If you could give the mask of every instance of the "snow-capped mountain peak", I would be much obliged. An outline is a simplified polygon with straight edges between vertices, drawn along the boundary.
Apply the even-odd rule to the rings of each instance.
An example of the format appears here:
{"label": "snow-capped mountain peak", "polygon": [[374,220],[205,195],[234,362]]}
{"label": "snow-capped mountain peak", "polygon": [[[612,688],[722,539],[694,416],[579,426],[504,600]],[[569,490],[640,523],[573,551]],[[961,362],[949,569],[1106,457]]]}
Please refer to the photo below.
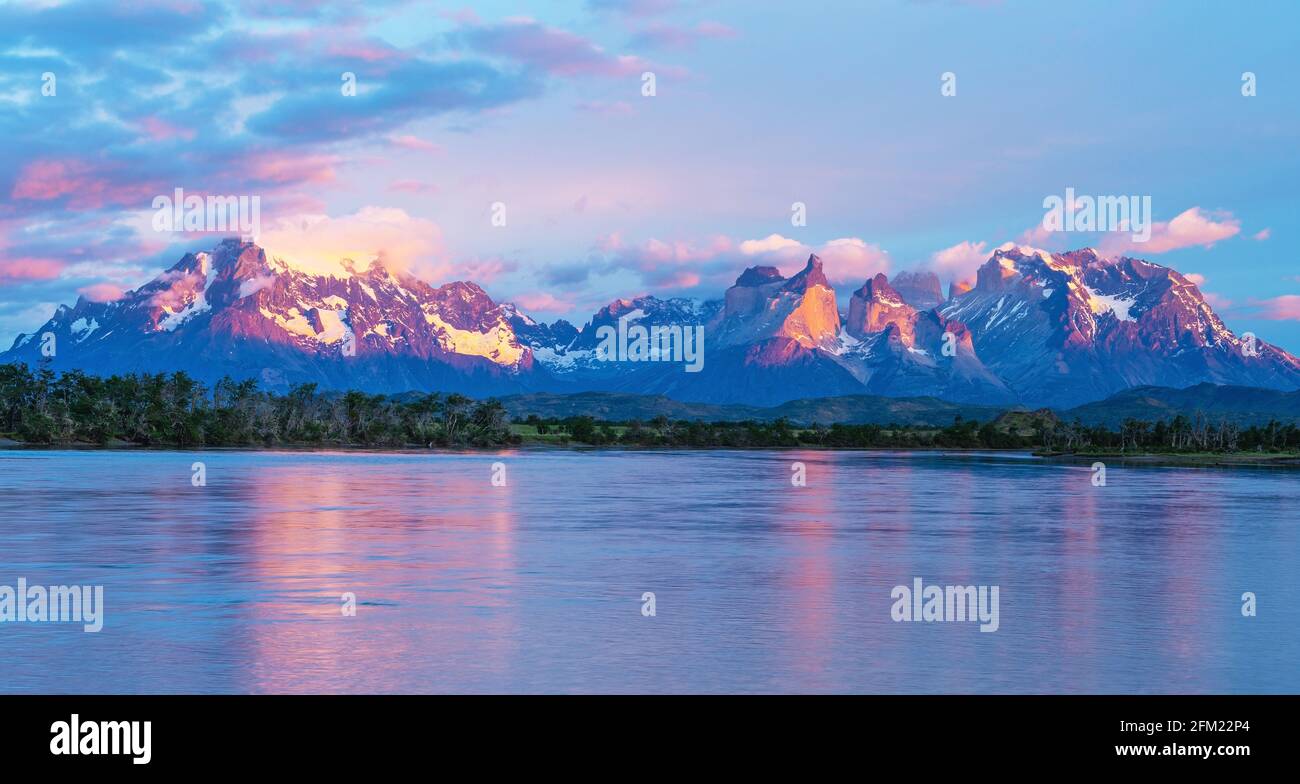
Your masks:
{"label": "snow-capped mountain peak", "polygon": [[[20,336],[0,360],[50,363],[100,373],[185,371],[211,384],[223,376],[254,377],[272,389],[307,382],[338,389],[458,391],[481,395],[537,390],[612,390],[669,394],[688,401],[769,403],[832,394],[938,395],[952,400],[1061,406],[1095,400],[1136,385],[1186,386],[1206,382],[1288,389],[1300,388],[1300,360],[1263,340],[1241,338],[1228,329],[1191,280],[1166,266],[1123,256],[1108,258],[1089,248],[1060,254],[1008,243],[991,254],[969,288],[954,281],[944,302],[933,273],[876,275],[852,293],[843,319],[821,260],[814,255],[789,279],[774,267],[750,267],[716,300],[638,296],[613,299],[580,328],[563,320],[545,325],[467,280],[435,286],[379,263],[326,265],[287,264],[251,242],[225,240],[209,251],[186,254],[170,268],[115,302],[62,305],[37,332]],[[596,354],[600,328],[620,324],[704,328],[703,372],[686,374],[678,364],[602,361]],[[42,353],[48,333],[58,346],[53,358]]]}

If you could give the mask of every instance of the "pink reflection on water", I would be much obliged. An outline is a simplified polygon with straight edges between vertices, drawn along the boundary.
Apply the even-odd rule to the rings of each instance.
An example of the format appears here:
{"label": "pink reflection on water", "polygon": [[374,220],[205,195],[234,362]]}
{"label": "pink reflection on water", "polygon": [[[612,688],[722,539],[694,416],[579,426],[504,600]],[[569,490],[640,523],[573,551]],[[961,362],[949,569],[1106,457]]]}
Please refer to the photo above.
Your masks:
{"label": "pink reflection on water", "polygon": [[[365,455],[344,460],[303,464],[275,464],[249,478],[248,501],[252,509],[249,551],[252,595],[247,613],[249,658],[248,687],[250,691],[285,692],[321,690],[385,691],[405,682],[404,690],[447,691],[457,688],[438,667],[441,661],[471,662],[473,680],[504,678],[518,654],[514,586],[515,477],[507,473],[507,485],[495,488],[490,482],[490,461],[405,460],[388,462],[377,470]],[[343,615],[343,593],[356,594],[356,616]]]}
{"label": "pink reflection on water", "polygon": [[[818,452],[793,451],[785,453],[789,461],[776,464],[786,468],[783,487],[774,493],[776,517],[783,537],[791,543],[779,584],[787,597],[780,603],[789,613],[783,620],[792,643],[787,652],[795,655],[788,666],[812,678],[813,689],[823,685],[821,679],[829,673],[833,648],[836,606],[833,594],[835,579],[832,549],[834,542],[833,520],[836,516],[831,468]],[[806,486],[800,487],[791,485],[789,466],[796,461],[803,463],[806,469]]]}
{"label": "pink reflection on water", "polygon": [[[1099,502],[1106,488],[1091,486],[1092,471],[1067,471],[1065,482],[1070,482],[1066,503],[1060,513],[1062,565],[1057,589],[1061,655],[1068,660],[1093,660],[1103,655],[1096,634],[1102,609],[1099,603],[1099,581],[1097,571],[1096,547],[1099,534]],[[1099,673],[1095,668],[1078,668],[1071,688],[1090,692],[1103,691],[1103,684],[1097,681]]]}

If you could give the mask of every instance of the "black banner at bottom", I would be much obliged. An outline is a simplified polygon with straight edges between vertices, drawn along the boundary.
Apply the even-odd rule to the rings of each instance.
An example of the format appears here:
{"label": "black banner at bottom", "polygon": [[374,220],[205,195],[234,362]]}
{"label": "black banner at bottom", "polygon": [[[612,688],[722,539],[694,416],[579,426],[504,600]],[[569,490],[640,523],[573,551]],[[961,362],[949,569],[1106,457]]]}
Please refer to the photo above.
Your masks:
{"label": "black banner at bottom", "polygon": [[167,696],[0,696],[0,748],[5,764],[22,763],[53,772],[244,772],[264,769],[306,772],[383,771],[452,760],[485,763],[494,770],[512,765],[577,768],[595,766],[595,753],[628,753],[638,768],[680,769],[684,757],[715,759],[722,753],[736,763],[906,759],[925,766],[996,762],[999,770],[1032,769],[1044,761],[1089,767],[1174,766],[1182,770],[1210,764],[1221,770],[1261,762],[1284,763],[1294,746],[1300,698],[1263,696],[877,696],[839,697]]}

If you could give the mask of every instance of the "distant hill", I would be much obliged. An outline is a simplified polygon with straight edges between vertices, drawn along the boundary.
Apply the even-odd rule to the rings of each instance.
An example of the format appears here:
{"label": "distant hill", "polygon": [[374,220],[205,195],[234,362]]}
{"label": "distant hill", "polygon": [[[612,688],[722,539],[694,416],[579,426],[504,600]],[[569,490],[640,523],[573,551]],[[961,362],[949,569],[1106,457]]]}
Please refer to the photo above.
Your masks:
{"label": "distant hill", "polygon": [[1035,411],[1011,410],[1003,413],[993,420],[993,427],[1000,432],[1013,434],[1023,437],[1031,437],[1041,430],[1053,428],[1059,423],[1060,419],[1056,414],[1048,409],[1040,409]]}
{"label": "distant hill", "polygon": [[769,421],[783,417],[795,424],[877,424],[950,425],[956,416],[983,421],[995,420],[999,428],[1023,430],[1054,416],[1062,421],[1114,427],[1129,417],[1149,421],[1172,419],[1179,414],[1191,417],[1199,411],[1214,421],[1224,418],[1245,426],[1267,423],[1271,418],[1283,422],[1300,422],[1300,391],[1286,392],[1250,387],[1224,386],[1205,383],[1183,389],[1148,386],[1133,388],[1100,401],[1057,412],[954,403],[931,397],[900,398],[866,395],[853,395],[796,400],[770,407],[679,402],[663,396],[600,392],[569,394],[535,393],[501,398],[512,418],[522,419],[533,413],[546,419],[586,415],[607,421],[648,420],[661,416],[681,420],[720,421]]}
{"label": "distant hill", "polygon": [[564,418],[576,416],[590,416],[600,420],[612,421],[639,420],[646,421],[662,416],[677,420],[722,421],[766,420],[769,409],[739,405],[725,405],[680,402],[661,395],[641,395],[626,393],[594,392],[582,392],[571,394],[541,393],[508,396],[500,399],[513,420],[521,420],[533,413],[543,418]]}
{"label": "distant hill", "polygon": [[983,421],[995,418],[1006,409],[1001,406],[986,406],[950,402],[927,396],[902,398],[864,395],[853,395],[806,400],[791,401],[770,409],[773,417],[784,417],[793,422],[808,424],[815,422],[828,425],[833,423],[860,424],[950,425],[956,416]]}
{"label": "distant hill", "polygon": [[1182,389],[1144,386],[1123,391],[1104,400],[1079,406],[1063,412],[1062,419],[1073,422],[1076,417],[1088,425],[1116,426],[1127,418],[1151,421],[1170,419],[1179,414],[1190,416],[1199,411],[1216,421],[1222,418],[1246,426],[1266,423],[1272,418],[1284,423],[1300,421],[1300,390],[1288,392],[1251,387],[1218,385],[1204,383]]}
{"label": "distant hill", "polygon": [[710,421],[770,421],[783,417],[796,424],[883,424],[950,425],[957,414],[966,419],[990,420],[1002,413],[1003,408],[952,403],[930,397],[898,398],[864,395],[842,396],[791,401],[774,407],[763,407],[678,402],[666,397],[617,393],[582,393],[567,395],[538,393],[501,398],[512,418],[522,419],[533,413],[544,418],[560,418],[585,415],[612,421],[638,420],[647,421],[661,415],[671,419]]}

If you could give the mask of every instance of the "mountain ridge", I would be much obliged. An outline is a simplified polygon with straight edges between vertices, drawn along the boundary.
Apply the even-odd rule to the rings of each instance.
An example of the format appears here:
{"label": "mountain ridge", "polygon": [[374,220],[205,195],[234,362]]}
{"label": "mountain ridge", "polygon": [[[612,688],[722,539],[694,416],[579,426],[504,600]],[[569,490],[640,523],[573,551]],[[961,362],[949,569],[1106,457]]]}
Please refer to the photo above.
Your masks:
{"label": "mountain ridge", "polygon": [[[874,276],[853,293],[843,314],[821,259],[814,255],[789,279],[773,267],[747,267],[718,299],[645,296],[611,301],[580,327],[563,320],[544,325],[510,303],[498,303],[474,281],[455,281],[435,286],[376,261],[363,266],[344,259],[332,273],[307,272],[251,243],[228,238],[209,251],[186,254],[172,267],[115,302],[62,304],[37,332],[20,335],[0,361],[41,362],[47,341],[55,347],[50,365],[101,373],[184,370],[208,384],[227,374],[281,390],[300,383],[381,393],[436,389],[475,396],[591,392],[651,393],[699,403],[765,406],[827,396],[934,397],[964,405],[1069,408],[1142,386],[1189,387],[1201,382],[1285,390],[1300,389],[1300,360],[1277,347],[1229,331],[1193,282],[1170,267],[1128,257],[1103,257],[1091,248],[1061,253],[1008,244],[993,251],[969,288],[953,285],[943,301],[939,279],[926,271]],[[651,335],[698,325],[706,335],[702,373],[688,373],[666,352],[640,362],[609,356],[600,335],[618,330]]]}

